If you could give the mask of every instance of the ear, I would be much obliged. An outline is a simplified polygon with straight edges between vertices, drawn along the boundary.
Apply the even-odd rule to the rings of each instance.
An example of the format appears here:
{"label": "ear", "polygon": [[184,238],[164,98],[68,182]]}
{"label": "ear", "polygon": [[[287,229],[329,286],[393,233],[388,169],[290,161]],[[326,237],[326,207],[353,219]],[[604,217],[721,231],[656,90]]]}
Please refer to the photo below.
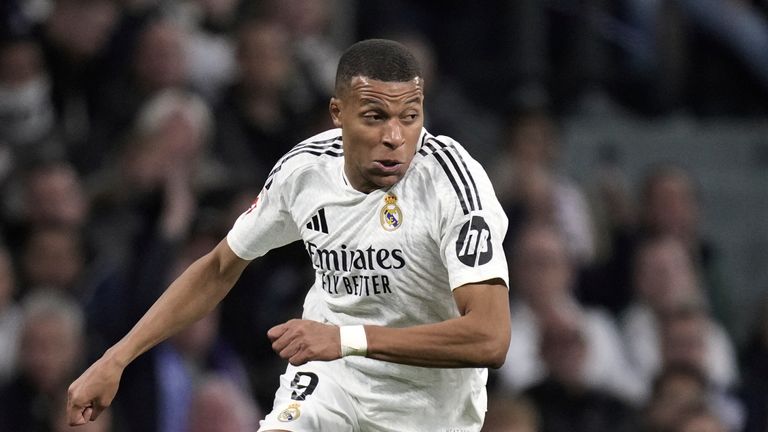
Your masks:
{"label": "ear", "polygon": [[342,127],[342,112],[341,105],[342,101],[335,97],[331,97],[329,105],[329,109],[332,120],[334,126],[339,128]]}

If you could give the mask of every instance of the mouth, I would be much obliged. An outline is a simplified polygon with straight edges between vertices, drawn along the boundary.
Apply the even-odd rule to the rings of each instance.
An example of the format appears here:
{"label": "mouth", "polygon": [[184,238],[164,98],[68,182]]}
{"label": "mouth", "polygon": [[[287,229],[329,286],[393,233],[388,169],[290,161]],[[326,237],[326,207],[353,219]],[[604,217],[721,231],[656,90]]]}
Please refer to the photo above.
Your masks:
{"label": "mouth", "polygon": [[374,160],[374,167],[378,170],[386,173],[390,173],[397,172],[403,163],[396,160]]}

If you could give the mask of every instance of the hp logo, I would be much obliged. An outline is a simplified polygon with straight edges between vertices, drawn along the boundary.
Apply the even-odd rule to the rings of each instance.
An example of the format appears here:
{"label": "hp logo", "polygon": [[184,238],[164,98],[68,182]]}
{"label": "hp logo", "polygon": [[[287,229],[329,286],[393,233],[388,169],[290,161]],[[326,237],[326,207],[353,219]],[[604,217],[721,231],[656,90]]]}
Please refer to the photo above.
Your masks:
{"label": "hp logo", "polygon": [[460,231],[456,245],[457,258],[465,265],[472,267],[488,263],[492,258],[493,253],[491,241],[490,230],[487,224],[481,216],[472,216],[470,220],[464,224]]}

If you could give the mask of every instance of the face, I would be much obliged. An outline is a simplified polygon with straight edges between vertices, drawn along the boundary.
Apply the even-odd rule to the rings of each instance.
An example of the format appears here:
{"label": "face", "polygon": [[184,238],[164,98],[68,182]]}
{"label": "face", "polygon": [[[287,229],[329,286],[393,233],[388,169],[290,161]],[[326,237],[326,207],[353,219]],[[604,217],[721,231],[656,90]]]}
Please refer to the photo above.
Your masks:
{"label": "face", "polygon": [[681,318],[673,319],[665,323],[661,331],[662,335],[662,342],[661,340],[663,362],[667,364],[686,364],[700,368],[704,368],[707,351],[707,320],[705,316],[692,316]]}
{"label": "face", "polygon": [[345,173],[354,188],[365,193],[378,189],[391,187],[404,176],[416,151],[416,147],[423,125],[423,86],[420,77],[406,82],[385,82],[362,77],[355,77],[341,95],[331,99],[330,110],[334,125],[341,128],[344,149]]}
{"label": "face", "polygon": [[25,247],[22,257],[22,268],[30,287],[45,286],[57,289],[72,289],[83,269],[85,261],[81,247],[81,240],[75,230],[44,229],[31,235]]}
{"label": "face", "polygon": [[555,158],[557,151],[557,132],[554,124],[551,119],[543,115],[531,115],[523,119],[509,132],[508,145],[512,151],[516,160],[521,163],[529,163],[538,164],[546,166]]}
{"label": "face", "polygon": [[57,166],[57,167],[36,173],[29,179],[25,193],[25,207],[29,218],[35,222],[42,223],[51,223],[72,226],[80,226],[85,221],[87,210],[87,204],[82,185],[75,170],[67,166]]}
{"label": "face", "polygon": [[97,54],[108,42],[118,18],[119,10],[114,1],[92,1],[88,2],[70,1],[60,1],[55,3],[53,14],[48,23],[49,31],[66,50],[72,55],[85,58],[89,58]]}
{"label": "face", "polygon": [[31,42],[21,42],[9,46],[0,53],[0,84],[10,88],[18,88],[39,77],[43,73],[43,69],[41,55],[39,47]]}
{"label": "face", "polygon": [[671,238],[657,241],[646,245],[640,250],[636,259],[633,277],[636,291],[642,299],[658,311],[668,309],[681,302],[696,298],[698,289],[695,272],[692,266],[690,256],[681,242]]}
{"label": "face", "polygon": [[527,302],[536,304],[561,298],[570,291],[572,279],[572,267],[564,244],[560,236],[553,231],[543,228],[535,227],[530,229],[521,236],[513,257],[512,268],[513,272],[512,276],[516,287]]}
{"label": "face", "polygon": [[698,382],[690,378],[683,376],[671,376],[667,380],[660,389],[658,394],[654,396],[650,403],[648,412],[649,420],[652,424],[656,425],[658,429],[663,430],[671,429],[672,425],[677,421],[683,412],[704,402],[705,391]]}
{"label": "face", "polygon": [[76,366],[80,353],[80,338],[72,323],[65,318],[54,316],[40,316],[25,324],[22,334],[20,349],[20,366],[41,392],[51,392],[56,390],[69,379]]}
{"label": "face", "polygon": [[660,232],[680,236],[685,239],[695,231],[698,223],[698,205],[691,179],[682,173],[666,175],[655,180],[649,193],[646,212],[647,223],[654,229]]}
{"label": "face", "polygon": [[681,432],[725,432],[726,428],[725,427],[716,416],[710,413],[702,413],[684,421],[678,430]]}
{"label": "face", "polygon": [[186,74],[185,65],[184,42],[185,36],[182,30],[171,24],[162,22],[154,24],[147,28],[141,36],[135,63],[135,68],[138,79],[147,90],[153,90],[182,85]]}
{"label": "face", "polygon": [[258,23],[243,29],[239,36],[239,47],[238,58],[240,70],[240,80],[246,89],[264,92],[283,88],[287,77],[291,76],[290,36],[283,28],[276,24],[270,23]]}

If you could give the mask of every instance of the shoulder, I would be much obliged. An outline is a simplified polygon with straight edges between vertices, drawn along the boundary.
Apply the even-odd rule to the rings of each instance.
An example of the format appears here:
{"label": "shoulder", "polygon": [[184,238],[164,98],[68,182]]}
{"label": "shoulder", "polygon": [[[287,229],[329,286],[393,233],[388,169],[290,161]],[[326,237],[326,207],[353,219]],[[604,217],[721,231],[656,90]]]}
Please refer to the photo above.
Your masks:
{"label": "shoulder", "polygon": [[432,173],[442,172],[446,174],[448,178],[456,177],[469,179],[478,176],[486,176],[485,170],[470,154],[459,142],[450,137],[442,135],[434,136],[425,131],[420,140],[419,146],[414,160],[414,164],[424,170],[424,169],[434,172]]}
{"label": "shoulder", "polygon": [[270,172],[265,184],[265,188],[268,189],[276,182],[281,182],[295,174],[309,168],[318,168],[324,166],[321,162],[343,157],[342,138],[341,129],[331,129],[313,136],[301,142],[295,146],[282,157],[277,162]]}
{"label": "shoulder", "polygon": [[456,196],[465,213],[482,209],[484,192],[490,185],[485,170],[467,151],[460,143],[448,136],[434,136],[425,131],[421,139],[413,164],[418,171],[433,184],[435,188],[447,192],[440,195],[446,198]]}

